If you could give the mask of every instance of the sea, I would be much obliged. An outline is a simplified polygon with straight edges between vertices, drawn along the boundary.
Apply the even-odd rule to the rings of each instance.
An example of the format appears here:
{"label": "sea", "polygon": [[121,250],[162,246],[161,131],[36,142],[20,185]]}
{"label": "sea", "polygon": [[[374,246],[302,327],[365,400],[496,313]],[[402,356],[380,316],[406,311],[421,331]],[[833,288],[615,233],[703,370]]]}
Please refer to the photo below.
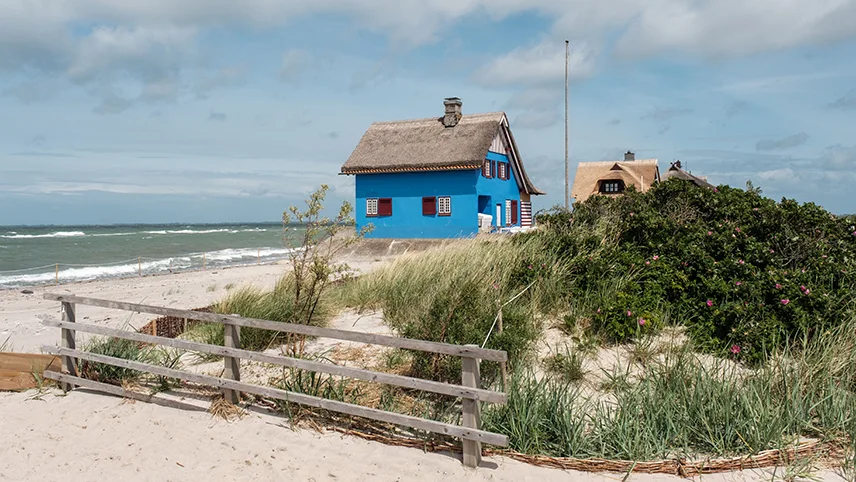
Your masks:
{"label": "sea", "polygon": [[79,226],[0,227],[0,289],[5,289],[56,283],[65,283],[108,278],[159,274],[192,270],[269,263],[287,258],[289,253],[297,247],[296,241],[302,237],[302,226],[288,226],[286,230],[281,223],[254,224],[240,223],[236,224],[199,224]]}

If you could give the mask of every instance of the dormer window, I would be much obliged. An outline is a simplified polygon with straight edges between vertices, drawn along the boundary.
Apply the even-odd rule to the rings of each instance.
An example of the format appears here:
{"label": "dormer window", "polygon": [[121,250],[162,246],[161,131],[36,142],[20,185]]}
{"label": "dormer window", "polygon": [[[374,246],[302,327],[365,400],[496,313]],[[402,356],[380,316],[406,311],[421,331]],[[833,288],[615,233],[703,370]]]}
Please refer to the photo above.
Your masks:
{"label": "dormer window", "polygon": [[606,194],[616,194],[620,193],[624,191],[624,185],[623,181],[617,180],[612,180],[608,181],[600,181],[600,188],[599,192]]}

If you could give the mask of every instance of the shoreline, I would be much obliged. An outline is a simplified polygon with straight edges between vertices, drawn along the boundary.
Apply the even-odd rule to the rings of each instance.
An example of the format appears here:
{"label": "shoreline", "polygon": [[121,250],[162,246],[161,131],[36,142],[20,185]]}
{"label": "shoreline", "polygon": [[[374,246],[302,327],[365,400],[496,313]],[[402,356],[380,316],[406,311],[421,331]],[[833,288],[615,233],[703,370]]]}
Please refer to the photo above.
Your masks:
{"label": "shoreline", "polygon": [[0,287],[0,294],[11,291],[32,290],[43,288],[57,287],[58,288],[68,285],[82,285],[94,283],[133,279],[140,279],[181,275],[186,273],[209,272],[225,270],[264,266],[283,265],[288,262],[288,258],[283,258],[255,264],[236,264],[205,268],[189,268],[143,274],[141,275],[136,274],[125,276],[108,276],[97,278],[55,283],[27,284],[4,287]]}

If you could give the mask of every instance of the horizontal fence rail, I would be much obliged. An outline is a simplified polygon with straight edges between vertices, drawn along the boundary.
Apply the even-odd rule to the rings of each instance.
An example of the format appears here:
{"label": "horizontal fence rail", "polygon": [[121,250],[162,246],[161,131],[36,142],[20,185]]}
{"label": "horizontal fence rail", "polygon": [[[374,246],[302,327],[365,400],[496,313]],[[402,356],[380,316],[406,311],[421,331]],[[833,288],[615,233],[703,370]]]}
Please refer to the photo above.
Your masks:
{"label": "horizontal fence rail", "polygon": [[159,345],[222,356],[231,356],[263,363],[352,378],[366,381],[383,383],[413,389],[423,390],[445,395],[495,403],[504,403],[508,400],[506,394],[488,390],[471,388],[439,382],[337,365],[251,351],[201,343],[97,326],[88,324],[63,322],[47,319],[42,321],[43,325],[53,327],[118,338],[150,344]]}
{"label": "horizontal fence rail", "polygon": [[[474,345],[463,346],[365,333],[194,311],[84,297],[47,293],[44,298],[62,303],[62,321],[47,319],[41,321],[44,325],[61,329],[62,346],[43,346],[44,352],[62,357],[62,373],[47,370],[44,377],[60,382],[65,390],[80,386],[139,399],[152,399],[141,394],[133,394],[122,388],[82,378],[77,374],[78,360],[106,364],[220,388],[228,400],[234,403],[240,400],[240,393],[248,393],[459,438],[463,441],[463,463],[475,468],[481,463],[481,443],[487,443],[498,446],[508,446],[508,436],[480,430],[480,403],[506,403],[507,394],[480,388],[480,360],[505,362],[508,356],[504,351],[480,348]],[[240,328],[244,326],[300,335],[321,337],[462,357],[462,383],[457,385],[339,365],[240,349]],[[401,414],[240,381],[240,359],[386,384],[462,398],[462,426]],[[75,322],[77,304],[181,318],[223,324],[226,347]],[[222,377],[205,375],[78,350],[75,335],[76,331],[222,356],[225,370]]]}
{"label": "horizontal fence rail", "polygon": [[328,338],[434,353],[475,358],[482,360],[501,362],[507,361],[507,355],[505,351],[403,338],[343,330],[249,318],[231,315],[223,315],[139,304],[68,295],[62,295],[46,293],[44,299],[49,300],[136,312],[154,314],[224,324],[263,329],[309,336]]}
{"label": "horizontal fence rail", "polygon": [[77,350],[52,346],[43,346],[42,349],[49,354],[74,357],[79,359],[142,371],[170,378],[174,378],[210,386],[229,389],[282,400],[347,414],[386,422],[418,429],[501,446],[507,446],[507,436],[411,416],[393,413],[338,401],[321,398],[299,393],[206,375],[190,373],[178,370]]}

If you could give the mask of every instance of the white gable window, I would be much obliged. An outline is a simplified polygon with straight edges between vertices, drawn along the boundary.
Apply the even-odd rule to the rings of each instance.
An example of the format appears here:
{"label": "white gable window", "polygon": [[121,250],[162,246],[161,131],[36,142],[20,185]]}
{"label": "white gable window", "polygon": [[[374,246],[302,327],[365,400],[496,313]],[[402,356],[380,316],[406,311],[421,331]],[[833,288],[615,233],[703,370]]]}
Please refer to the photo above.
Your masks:
{"label": "white gable window", "polygon": [[512,217],[512,204],[511,200],[506,200],[505,203],[505,212],[506,210],[505,219],[505,224],[507,225],[511,225]]}
{"label": "white gable window", "polygon": [[442,196],[438,198],[438,214],[442,216],[447,216],[451,215],[451,198],[448,196]]}
{"label": "white gable window", "polygon": [[498,164],[498,177],[503,180],[504,180],[508,179],[507,172],[507,164],[503,162]]}
{"label": "white gable window", "polygon": [[366,198],[366,216],[378,216],[378,198]]}

